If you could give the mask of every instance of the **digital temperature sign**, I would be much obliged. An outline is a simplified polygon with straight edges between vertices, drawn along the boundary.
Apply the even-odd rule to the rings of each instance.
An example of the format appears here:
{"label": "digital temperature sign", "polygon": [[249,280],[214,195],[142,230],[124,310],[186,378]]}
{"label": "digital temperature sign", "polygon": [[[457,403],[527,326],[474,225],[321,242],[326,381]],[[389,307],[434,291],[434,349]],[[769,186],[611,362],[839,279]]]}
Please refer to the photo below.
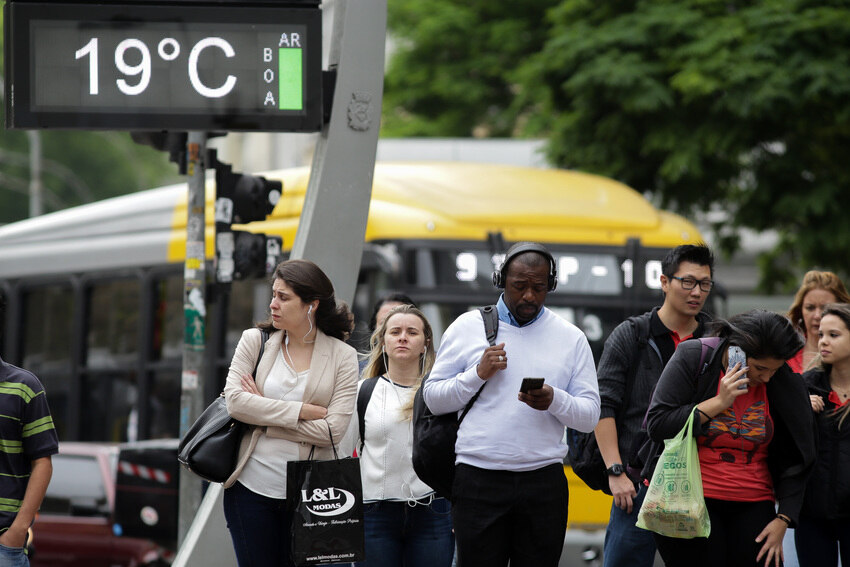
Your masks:
{"label": "digital temperature sign", "polygon": [[319,131],[322,126],[321,49],[321,11],[317,8],[253,6],[150,4],[123,5],[11,2],[5,4],[7,126],[13,128],[281,131],[304,132]]}

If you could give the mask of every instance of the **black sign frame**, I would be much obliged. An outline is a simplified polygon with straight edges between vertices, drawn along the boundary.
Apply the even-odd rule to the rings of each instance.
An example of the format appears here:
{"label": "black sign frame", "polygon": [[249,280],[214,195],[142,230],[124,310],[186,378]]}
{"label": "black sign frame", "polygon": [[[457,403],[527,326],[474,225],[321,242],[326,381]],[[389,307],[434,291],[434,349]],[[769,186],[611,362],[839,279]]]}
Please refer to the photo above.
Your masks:
{"label": "black sign frame", "polygon": [[[323,127],[321,10],[317,7],[281,7],[265,5],[101,4],[9,1],[4,7],[6,90],[6,127],[16,129],[122,130],[160,130],[317,132]],[[30,23],[36,20],[56,22],[60,25],[79,26],[82,22],[112,31],[125,29],[132,25],[166,26],[181,25],[190,30],[238,25],[249,31],[268,25],[298,25],[307,31],[303,52],[302,77],[302,108],[298,110],[282,110],[278,113],[245,108],[210,109],[194,107],[184,110],[164,103],[149,107],[132,107],[80,105],[59,111],[34,109],[34,51],[41,47],[32,45]],[[49,87],[62,89],[61,83]]]}

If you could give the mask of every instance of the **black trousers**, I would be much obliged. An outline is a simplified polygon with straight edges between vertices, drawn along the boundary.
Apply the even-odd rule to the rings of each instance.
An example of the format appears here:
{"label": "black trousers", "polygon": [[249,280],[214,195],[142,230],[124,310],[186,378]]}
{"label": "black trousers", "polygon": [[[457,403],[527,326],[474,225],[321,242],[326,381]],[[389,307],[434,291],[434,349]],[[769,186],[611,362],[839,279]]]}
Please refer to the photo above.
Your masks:
{"label": "black trousers", "polygon": [[800,567],[837,567],[839,559],[839,550],[842,565],[850,566],[850,519],[846,518],[831,520],[813,517],[801,514],[795,533],[795,543]]}
{"label": "black trousers", "polygon": [[568,488],[562,465],[554,464],[533,471],[519,472],[482,469],[462,464],[456,467],[453,489],[452,514],[457,546],[459,567],[504,567],[510,562],[511,567],[557,567],[561,555],[567,522]]}
{"label": "black trousers", "polygon": [[654,534],[658,549],[666,567],[751,567],[764,565],[766,554],[758,564],[756,558],[764,542],[756,543],[755,538],[776,515],[774,501],[744,502],[725,501],[706,498],[706,506],[711,520],[711,532],[708,538],[683,539],[666,537]]}

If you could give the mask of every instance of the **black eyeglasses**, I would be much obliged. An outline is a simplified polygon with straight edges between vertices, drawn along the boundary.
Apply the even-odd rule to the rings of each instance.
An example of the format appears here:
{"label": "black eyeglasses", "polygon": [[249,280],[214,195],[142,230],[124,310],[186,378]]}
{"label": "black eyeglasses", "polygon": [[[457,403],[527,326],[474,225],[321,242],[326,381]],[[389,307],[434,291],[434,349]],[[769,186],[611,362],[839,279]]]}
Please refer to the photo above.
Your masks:
{"label": "black eyeglasses", "polygon": [[697,280],[691,277],[685,277],[671,276],[672,278],[680,281],[681,285],[684,290],[693,290],[698,283],[702,292],[710,292],[714,284],[713,280]]}

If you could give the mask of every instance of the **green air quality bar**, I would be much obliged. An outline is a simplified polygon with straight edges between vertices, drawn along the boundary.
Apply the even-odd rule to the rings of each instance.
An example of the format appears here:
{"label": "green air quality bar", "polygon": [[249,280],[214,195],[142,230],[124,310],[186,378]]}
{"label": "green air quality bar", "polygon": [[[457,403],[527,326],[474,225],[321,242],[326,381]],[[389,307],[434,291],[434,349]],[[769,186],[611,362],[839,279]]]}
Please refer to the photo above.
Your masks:
{"label": "green air quality bar", "polygon": [[279,110],[303,110],[303,101],[302,48],[279,48]]}

